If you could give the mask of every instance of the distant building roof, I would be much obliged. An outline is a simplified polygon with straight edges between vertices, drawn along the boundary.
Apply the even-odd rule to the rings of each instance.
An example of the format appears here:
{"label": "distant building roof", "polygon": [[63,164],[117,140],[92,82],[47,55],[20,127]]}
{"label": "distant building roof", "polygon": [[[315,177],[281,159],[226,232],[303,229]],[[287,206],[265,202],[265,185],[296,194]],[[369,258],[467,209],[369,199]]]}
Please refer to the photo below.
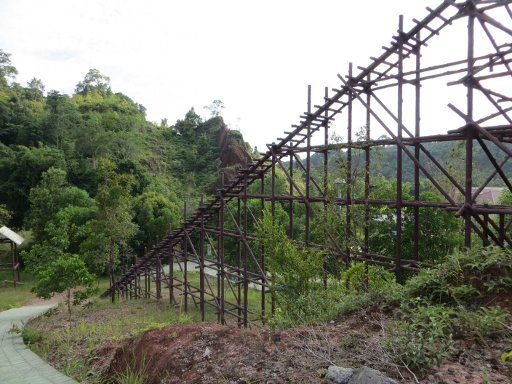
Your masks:
{"label": "distant building roof", "polygon": [[[476,199],[476,202],[482,204],[498,204],[498,200],[504,189],[505,188],[499,187],[485,187],[480,193]],[[475,193],[477,190],[477,188],[472,188],[472,192]]]}
{"label": "distant building roof", "polygon": [[19,246],[20,245],[24,242],[24,238],[23,238],[19,235],[7,227],[5,226],[4,226],[0,228],[0,239],[7,239]]}

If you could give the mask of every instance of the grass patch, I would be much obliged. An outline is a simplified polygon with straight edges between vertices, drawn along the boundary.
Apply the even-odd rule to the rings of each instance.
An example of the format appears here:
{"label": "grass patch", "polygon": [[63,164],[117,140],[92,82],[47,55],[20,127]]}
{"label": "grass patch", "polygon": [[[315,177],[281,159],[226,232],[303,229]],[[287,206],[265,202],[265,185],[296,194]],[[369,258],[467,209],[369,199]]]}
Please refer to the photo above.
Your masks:
{"label": "grass patch", "polygon": [[146,382],[147,372],[147,365],[145,360],[143,359],[141,363],[140,362],[140,367],[136,368],[137,365],[136,362],[127,365],[125,370],[121,372],[117,372],[114,378],[118,384],[143,384]]}
{"label": "grass patch", "polygon": [[2,311],[21,306],[27,301],[35,297],[35,296],[31,291],[33,284],[33,278],[29,275],[25,273],[22,273],[22,284],[17,284],[15,289],[12,284],[4,283],[4,280],[12,281],[12,272],[0,272],[0,311]]}
{"label": "grass patch", "polygon": [[[55,312],[30,321],[26,326],[24,332],[28,344],[33,351],[64,373],[82,383],[98,384],[102,382],[100,362],[106,360],[98,348],[109,344],[115,347],[126,338],[138,335],[148,330],[183,323],[199,322],[201,318],[200,313],[190,297],[188,314],[181,307],[170,306],[168,296],[159,301],[142,299],[110,302],[110,298],[95,298],[85,305],[75,308],[70,323],[67,318],[66,310],[61,306]],[[118,383],[141,383],[141,371],[119,372]],[[217,316],[213,308],[205,306],[206,321],[217,322]],[[252,306],[260,303],[261,293],[251,289],[249,295]],[[98,283],[101,293],[108,287],[108,279],[100,279]],[[195,284],[199,278],[198,273],[190,273],[189,282]],[[215,278],[209,277],[211,284],[215,284]],[[179,295],[177,301],[182,302]],[[226,292],[226,298],[230,293]]]}

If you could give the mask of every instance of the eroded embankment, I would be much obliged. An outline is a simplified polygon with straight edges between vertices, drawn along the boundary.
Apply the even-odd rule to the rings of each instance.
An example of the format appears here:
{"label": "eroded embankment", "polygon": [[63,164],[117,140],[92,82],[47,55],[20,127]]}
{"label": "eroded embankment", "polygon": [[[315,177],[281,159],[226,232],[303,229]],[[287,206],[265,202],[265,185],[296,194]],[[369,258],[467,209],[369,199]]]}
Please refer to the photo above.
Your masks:
{"label": "eroded embankment", "polygon": [[[384,332],[383,328],[388,319],[386,315],[379,311],[366,310],[352,314],[342,321],[318,326],[295,328],[277,332],[231,328],[217,324],[197,324],[177,325],[148,331],[125,341],[112,353],[106,374],[114,383],[116,374],[124,372],[128,369],[143,370],[148,383],[183,383],[188,384],[211,383],[325,383],[325,370],[329,365],[336,364],[352,367],[369,366],[379,370],[402,383],[411,383],[416,381],[405,367],[393,363],[383,347]],[[459,351],[453,359],[445,361],[434,373],[419,381],[423,383],[462,383],[483,384],[485,379],[495,383],[508,383],[510,370],[484,348],[472,342],[461,341],[457,347]]]}

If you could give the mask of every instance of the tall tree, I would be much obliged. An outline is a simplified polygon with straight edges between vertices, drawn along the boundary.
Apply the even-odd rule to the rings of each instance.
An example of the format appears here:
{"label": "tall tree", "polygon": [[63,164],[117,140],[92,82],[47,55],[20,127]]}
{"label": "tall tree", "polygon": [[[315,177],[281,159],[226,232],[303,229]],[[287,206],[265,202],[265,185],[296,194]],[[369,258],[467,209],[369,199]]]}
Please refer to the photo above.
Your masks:
{"label": "tall tree", "polygon": [[29,197],[30,207],[26,222],[27,226],[33,230],[36,241],[42,241],[45,237],[45,228],[47,228],[47,223],[51,221],[57,214],[61,210],[69,206],[90,208],[94,202],[85,191],[73,186],[70,186],[66,180],[66,173],[64,170],[52,167],[43,173],[41,183],[35,187],[31,189]]}
{"label": "tall tree", "polygon": [[[136,224],[132,222],[133,214],[131,208],[131,197],[130,193],[135,179],[130,175],[115,173],[115,164],[109,160],[104,158],[99,161],[98,170],[102,180],[96,196],[96,204],[98,209],[96,218],[90,222],[91,235],[86,244],[86,249],[93,250],[95,244],[104,245],[100,251],[104,252],[106,263],[110,277],[110,282],[113,286],[115,282],[115,269],[119,259],[119,254],[120,250],[127,246],[127,243],[136,232],[138,228]],[[112,295],[112,301],[116,297]]]}
{"label": "tall tree", "polygon": [[11,55],[7,53],[0,49],[0,86],[6,87],[8,84],[8,79],[12,79],[16,76],[18,72],[16,68],[12,64],[10,58]]}
{"label": "tall tree", "polygon": [[78,93],[85,94],[94,90],[101,94],[106,95],[111,93],[110,82],[110,78],[104,75],[97,69],[90,69],[85,76],[83,81],[79,82],[76,87],[76,92]]}

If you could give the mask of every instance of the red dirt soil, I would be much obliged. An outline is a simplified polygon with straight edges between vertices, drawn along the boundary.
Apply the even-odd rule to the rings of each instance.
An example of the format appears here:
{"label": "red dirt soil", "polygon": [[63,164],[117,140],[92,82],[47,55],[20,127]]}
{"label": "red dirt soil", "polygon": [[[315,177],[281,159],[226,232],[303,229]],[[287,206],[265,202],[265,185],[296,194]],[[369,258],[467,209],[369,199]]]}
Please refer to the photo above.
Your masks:
{"label": "red dirt soil", "polygon": [[[269,384],[288,383],[325,383],[323,376],[327,367],[334,364],[350,367],[370,366],[381,371],[401,383],[414,383],[416,379],[402,366],[393,364],[381,346],[384,335],[382,325],[387,319],[379,312],[362,311],[345,318],[342,322],[308,327],[290,329],[276,333],[266,331],[231,328],[217,324],[199,324],[177,325],[148,331],[119,345],[105,346],[98,353],[104,356],[103,363],[107,377],[113,378],[117,372],[124,372],[129,365],[137,370],[144,364],[148,384],[167,383],[197,384],[202,383],[227,383],[234,384],[265,383]],[[461,343],[453,361],[447,361],[432,374],[420,380],[421,384],[441,383],[452,384],[458,383],[481,384],[488,382],[497,383],[512,383],[511,368],[500,361],[498,355],[475,344]]]}

